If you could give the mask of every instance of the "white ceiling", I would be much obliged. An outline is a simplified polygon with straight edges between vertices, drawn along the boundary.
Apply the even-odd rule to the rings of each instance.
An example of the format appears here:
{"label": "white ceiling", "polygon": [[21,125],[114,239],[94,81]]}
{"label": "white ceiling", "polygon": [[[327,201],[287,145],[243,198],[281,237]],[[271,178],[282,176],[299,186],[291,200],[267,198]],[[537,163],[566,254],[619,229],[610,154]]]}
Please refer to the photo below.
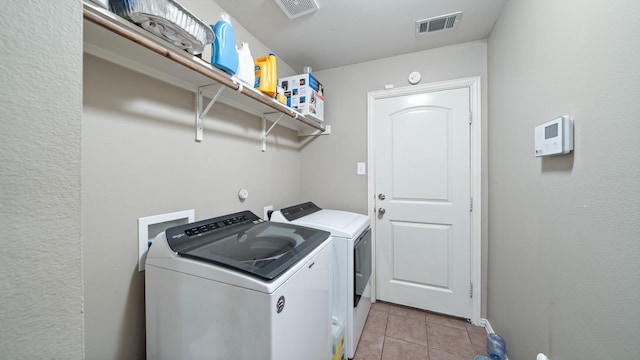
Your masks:
{"label": "white ceiling", "polygon": [[[290,20],[273,0],[213,0],[244,27],[294,69],[301,72],[304,66],[311,66],[314,71],[327,69],[439,47],[487,38],[504,5],[507,0],[318,0],[320,9],[313,13]],[[415,21],[460,11],[464,12],[456,29],[415,36]]]}

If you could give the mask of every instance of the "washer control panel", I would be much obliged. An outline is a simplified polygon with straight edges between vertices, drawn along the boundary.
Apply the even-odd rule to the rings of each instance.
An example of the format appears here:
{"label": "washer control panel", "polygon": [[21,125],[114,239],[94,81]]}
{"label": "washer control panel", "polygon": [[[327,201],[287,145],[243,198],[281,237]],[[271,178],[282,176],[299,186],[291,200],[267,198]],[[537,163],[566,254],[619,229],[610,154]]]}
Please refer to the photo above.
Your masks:
{"label": "washer control panel", "polygon": [[219,232],[232,229],[249,224],[255,224],[265,222],[261,218],[249,211],[241,212],[191,223],[170,228],[165,231],[168,242],[173,251],[178,251],[189,248],[189,244],[203,236],[207,236]]}

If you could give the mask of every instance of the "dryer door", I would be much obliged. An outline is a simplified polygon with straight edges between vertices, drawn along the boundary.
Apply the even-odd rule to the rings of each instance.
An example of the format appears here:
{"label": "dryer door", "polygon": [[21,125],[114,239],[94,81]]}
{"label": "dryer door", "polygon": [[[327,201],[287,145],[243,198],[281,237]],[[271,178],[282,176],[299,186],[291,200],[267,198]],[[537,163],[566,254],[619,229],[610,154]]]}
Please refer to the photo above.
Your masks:
{"label": "dryer door", "polygon": [[372,264],[371,230],[369,227],[354,243],[354,301],[353,306],[356,307],[359,301],[362,296],[370,278],[372,269]]}

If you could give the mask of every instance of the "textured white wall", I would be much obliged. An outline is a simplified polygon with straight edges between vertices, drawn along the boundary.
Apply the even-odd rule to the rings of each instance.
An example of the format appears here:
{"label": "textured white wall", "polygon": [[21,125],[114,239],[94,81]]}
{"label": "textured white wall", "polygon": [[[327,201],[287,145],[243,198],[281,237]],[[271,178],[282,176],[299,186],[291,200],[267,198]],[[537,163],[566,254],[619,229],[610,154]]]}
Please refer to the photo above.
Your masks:
{"label": "textured white wall", "polygon": [[83,359],[83,317],[81,252],[80,150],[82,53],[81,32],[81,1],[50,1],[34,0],[5,2],[0,15],[0,105],[0,272],[0,357],[4,359]]}
{"label": "textured white wall", "polygon": [[[589,2],[574,0],[522,0],[508,2],[489,39],[489,232],[488,317],[495,331],[505,336],[510,359],[533,359],[539,351],[554,359],[633,359],[640,357],[640,312],[638,306],[640,295],[640,123],[640,40],[640,23],[625,15],[640,12],[640,3],[627,1]],[[575,117],[575,151],[569,155],[542,159],[534,157],[533,130],[535,126],[563,114]]]}

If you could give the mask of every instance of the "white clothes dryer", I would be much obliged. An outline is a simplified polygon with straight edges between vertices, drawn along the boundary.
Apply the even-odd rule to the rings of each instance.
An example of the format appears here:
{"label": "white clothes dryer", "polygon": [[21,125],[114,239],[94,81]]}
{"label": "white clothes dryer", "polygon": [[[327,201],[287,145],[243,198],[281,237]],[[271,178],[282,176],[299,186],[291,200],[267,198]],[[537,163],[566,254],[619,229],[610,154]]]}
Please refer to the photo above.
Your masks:
{"label": "white clothes dryer", "polygon": [[294,225],[265,222],[249,211],[245,211],[171,228],[158,235],[150,248],[146,262],[145,286],[147,359],[186,359],[253,360],[257,359],[286,360],[310,359],[326,360],[331,358],[331,345],[333,257],[332,239],[329,232]]}
{"label": "white clothes dryer", "polygon": [[370,221],[369,216],[356,213],[337,210],[323,209],[311,202],[292,206],[273,212],[270,218],[270,222],[282,222],[314,228],[330,232],[333,238],[333,243],[336,250],[334,296],[334,314],[345,327],[345,346],[347,358],[353,358],[365,324],[372,301],[370,280],[372,271],[371,262],[372,251]]}

